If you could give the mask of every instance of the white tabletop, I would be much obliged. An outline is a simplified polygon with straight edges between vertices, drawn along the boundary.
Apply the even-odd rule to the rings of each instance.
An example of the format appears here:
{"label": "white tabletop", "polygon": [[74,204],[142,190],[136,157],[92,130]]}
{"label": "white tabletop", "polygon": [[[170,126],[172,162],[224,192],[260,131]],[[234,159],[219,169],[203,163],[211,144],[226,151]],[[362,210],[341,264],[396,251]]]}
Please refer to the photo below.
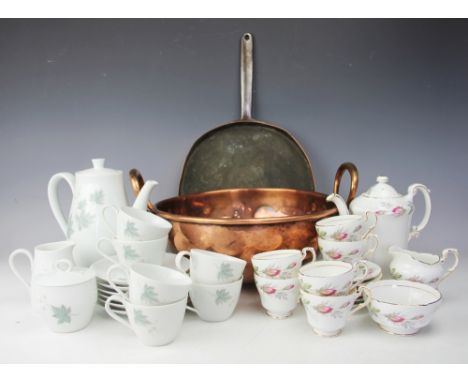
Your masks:
{"label": "white tabletop", "polygon": [[238,307],[230,320],[220,323],[209,323],[201,321],[195,314],[187,312],[180,335],[172,344],[162,347],[146,347],[140,344],[130,330],[108,317],[103,309],[97,306],[92,322],[83,331],[67,334],[51,333],[40,320],[31,313],[27,291],[9,270],[5,256],[1,259],[0,274],[1,301],[0,310],[1,333],[0,340],[0,362],[107,363],[316,363],[386,363],[451,363],[468,361],[468,326],[466,322],[468,311],[465,294],[460,292],[465,283],[467,268],[464,263],[441,287],[445,299],[430,326],[413,336],[403,337],[387,334],[377,327],[369,317],[366,310],[362,310],[352,317],[341,335],[333,338],[324,338],[316,336],[307,324],[303,307],[299,305],[292,316],[284,320],[275,320],[266,315],[260,306],[259,297],[255,289],[244,287]]}

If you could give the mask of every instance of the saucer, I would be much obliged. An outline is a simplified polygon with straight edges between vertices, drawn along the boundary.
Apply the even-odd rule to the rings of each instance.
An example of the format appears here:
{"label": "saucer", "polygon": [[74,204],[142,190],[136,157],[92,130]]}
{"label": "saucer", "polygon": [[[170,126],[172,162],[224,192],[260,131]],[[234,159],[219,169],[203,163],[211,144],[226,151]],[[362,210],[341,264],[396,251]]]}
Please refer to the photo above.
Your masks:
{"label": "saucer", "polygon": [[366,260],[361,261],[367,266],[369,270],[369,274],[362,280],[362,283],[365,283],[371,281],[380,275],[381,275],[382,271],[380,266],[373,262]]}
{"label": "saucer", "polygon": [[[95,271],[98,282],[103,282],[108,283],[107,276],[107,271],[114,263],[104,258],[99,260],[92,264],[90,268]],[[117,285],[122,284],[127,284],[127,276],[124,271],[120,269],[116,269],[114,273],[115,280],[113,280]]]}

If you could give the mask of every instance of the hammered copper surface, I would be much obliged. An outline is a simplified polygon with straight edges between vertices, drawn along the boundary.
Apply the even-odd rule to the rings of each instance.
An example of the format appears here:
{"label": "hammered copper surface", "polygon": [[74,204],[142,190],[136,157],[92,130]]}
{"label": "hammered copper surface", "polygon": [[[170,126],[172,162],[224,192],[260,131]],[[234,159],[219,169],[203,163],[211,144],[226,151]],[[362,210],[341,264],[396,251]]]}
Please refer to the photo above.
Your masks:
{"label": "hammered copper surface", "polygon": [[[170,221],[174,225],[169,238],[177,250],[188,250],[194,248],[208,249],[244,259],[249,262],[244,275],[246,282],[253,282],[253,275],[250,260],[255,253],[279,249],[300,249],[311,245],[317,248],[315,222],[320,219],[337,213],[336,208],[325,200],[327,195],[320,193],[289,189],[263,188],[265,189],[245,189],[219,190],[196,194],[175,197],[158,202],[156,206],[149,205],[151,211]],[[358,183],[358,171],[352,163],[346,163],[341,165],[337,172],[334,184],[334,191],[338,191],[341,177],[346,170],[351,174],[351,185],[348,202],[356,195]],[[274,210],[286,215],[281,217],[255,218],[255,213],[259,208],[269,206]],[[130,173],[134,190],[137,194],[144,183],[143,176],[134,168]]]}

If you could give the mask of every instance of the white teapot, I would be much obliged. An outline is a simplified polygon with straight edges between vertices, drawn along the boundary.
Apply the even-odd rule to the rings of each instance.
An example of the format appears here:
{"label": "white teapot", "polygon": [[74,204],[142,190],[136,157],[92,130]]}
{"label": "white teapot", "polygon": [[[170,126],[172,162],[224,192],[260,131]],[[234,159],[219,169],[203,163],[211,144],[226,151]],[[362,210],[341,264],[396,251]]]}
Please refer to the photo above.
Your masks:
{"label": "white teapot", "polygon": [[[93,168],[80,171],[74,174],[64,172],[55,174],[50,180],[48,186],[48,196],[51,209],[60,227],[68,239],[74,241],[76,245],[73,254],[76,264],[83,267],[87,267],[101,258],[96,249],[97,240],[102,237],[113,237],[102,218],[102,208],[108,205],[119,207],[128,205],[124,184],[122,171],[106,168],[104,166],[105,159],[92,159]],[[68,219],[66,219],[61,209],[58,198],[57,187],[61,180],[65,180],[71,188],[73,196]],[[145,209],[152,189],[159,183],[155,181],[147,181],[132,206],[141,209]]]}
{"label": "white teapot", "polygon": [[[350,205],[350,209],[353,214],[365,215],[369,211],[377,214],[377,223],[375,228],[375,232],[378,236],[379,240],[379,245],[376,250],[372,261],[380,265],[385,273],[388,274],[388,267],[392,258],[388,251],[390,245],[395,245],[401,248],[407,248],[409,240],[418,236],[427,224],[429,220],[431,212],[431,202],[429,194],[429,190],[426,186],[417,183],[413,184],[408,187],[408,193],[404,195],[399,194],[392,186],[388,184],[388,177],[384,176],[379,176],[375,185],[370,188],[364,193],[354,199]],[[419,190],[424,197],[425,205],[425,212],[422,220],[419,225],[411,226],[411,220],[414,210],[413,198]]]}

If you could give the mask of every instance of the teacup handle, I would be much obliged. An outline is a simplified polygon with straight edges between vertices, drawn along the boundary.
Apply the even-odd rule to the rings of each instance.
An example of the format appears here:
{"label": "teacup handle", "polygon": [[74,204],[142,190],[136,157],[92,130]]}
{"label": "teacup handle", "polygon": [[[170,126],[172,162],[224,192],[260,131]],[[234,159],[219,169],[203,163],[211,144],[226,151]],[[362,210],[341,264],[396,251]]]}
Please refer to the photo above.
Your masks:
{"label": "teacup handle", "polygon": [[131,325],[128,320],[123,318],[111,310],[110,303],[113,301],[122,303],[124,306],[128,316],[127,306],[123,297],[115,294],[108,297],[105,303],[105,310],[109,316],[118,322],[129,328],[133,331],[133,329]]}
{"label": "teacup handle", "polygon": [[368,275],[370,271],[368,266],[364,261],[360,260],[357,260],[353,265],[353,270],[356,270],[359,266],[359,269],[363,269],[362,276],[356,280],[355,280],[353,284],[356,286],[361,284],[365,279]]}
{"label": "teacup handle", "polygon": [[116,262],[116,257],[117,256],[113,257],[105,253],[102,249],[100,245],[102,243],[106,241],[110,243],[115,252],[115,247],[112,240],[106,237],[102,237],[97,241],[96,246],[96,248],[100,255],[102,256],[111,262],[115,264],[116,264],[118,263],[118,259]]}
{"label": "teacup handle", "polygon": [[367,241],[372,240],[374,241],[374,243],[372,247],[366,251],[365,255],[363,256],[367,258],[372,256],[379,244],[378,236],[375,234],[369,234],[366,239]]}
{"label": "teacup handle", "polygon": [[178,269],[183,272],[186,273],[189,271],[190,267],[186,269],[182,266],[182,260],[184,256],[187,256],[189,260],[191,255],[189,251],[180,251],[176,256],[175,260],[175,264]]}
{"label": "teacup handle", "polygon": [[188,305],[187,304],[186,309],[195,313],[198,315],[199,315],[199,313],[197,309]]}
{"label": "teacup handle", "polygon": [[114,220],[116,221],[118,214],[119,210],[120,209],[113,205],[107,205],[102,208],[101,213],[103,220],[108,229],[112,234],[115,238],[116,234],[116,233],[114,229],[114,226],[110,224],[108,220],[106,218],[106,211],[110,210],[108,209],[113,209],[115,212],[116,216]]}
{"label": "teacup handle", "polygon": [[[364,302],[363,302],[359,304],[350,311],[350,316],[356,312],[367,306],[370,302],[370,298],[366,298],[364,297]],[[364,296],[364,289],[365,290],[369,291],[367,290],[369,289],[363,286],[360,286],[358,289],[357,293]]]}
{"label": "teacup handle", "polygon": [[25,285],[28,290],[30,289],[30,283],[26,281],[26,280],[18,271],[15,264],[15,258],[20,254],[24,254],[29,261],[30,264],[31,276],[33,272],[33,265],[34,267],[33,257],[31,253],[31,252],[26,249],[20,248],[21,249],[17,249],[10,254],[9,259],[9,265],[14,275]]}
{"label": "teacup handle", "polygon": [[301,250],[302,254],[302,261],[306,257],[308,252],[310,252],[312,256],[312,258],[311,262],[315,262],[317,255],[316,257],[316,252],[314,248],[312,247],[306,247]]}
{"label": "teacup handle", "polygon": [[447,259],[449,255],[453,255],[454,259],[454,262],[452,266],[446,271],[444,275],[440,278],[439,283],[449,276],[456,268],[458,266],[459,260],[459,253],[458,249],[454,248],[448,248],[443,250],[442,255],[440,261],[440,263],[444,263]]}
{"label": "teacup handle", "polygon": [[374,230],[377,224],[378,217],[377,214],[371,211],[367,211],[365,214],[366,218],[366,223],[368,223],[370,219],[371,215],[373,219],[373,222],[371,223],[369,228],[363,236],[363,239],[367,239],[368,235]]}
{"label": "teacup handle", "polygon": [[128,296],[113,282],[112,277],[113,273],[118,269],[124,270],[128,278],[128,269],[122,264],[118,263],[111,266],[107,271],[106,276],[109,283],[113,289],[115,289],[120,296],[125,299]]}

